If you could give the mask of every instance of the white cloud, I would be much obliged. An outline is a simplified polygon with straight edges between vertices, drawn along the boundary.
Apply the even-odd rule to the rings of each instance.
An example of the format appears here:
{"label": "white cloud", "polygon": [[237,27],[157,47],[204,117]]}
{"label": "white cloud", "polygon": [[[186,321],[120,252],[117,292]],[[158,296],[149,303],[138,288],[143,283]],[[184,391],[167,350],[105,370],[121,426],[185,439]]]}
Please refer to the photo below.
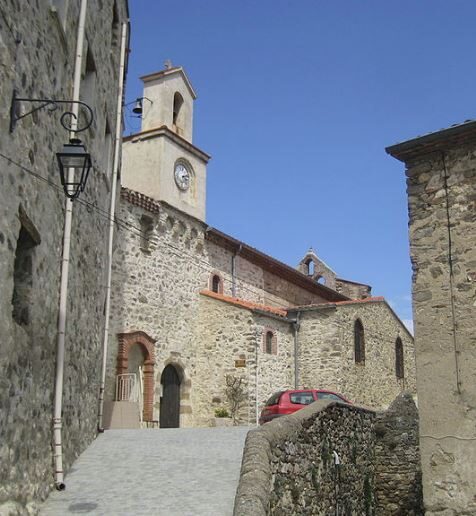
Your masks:
{"label": "white cloud", "polygon": [[411,319],[403,319],[403,322],[412,335],[414,335],[414,327],[413,320]]}

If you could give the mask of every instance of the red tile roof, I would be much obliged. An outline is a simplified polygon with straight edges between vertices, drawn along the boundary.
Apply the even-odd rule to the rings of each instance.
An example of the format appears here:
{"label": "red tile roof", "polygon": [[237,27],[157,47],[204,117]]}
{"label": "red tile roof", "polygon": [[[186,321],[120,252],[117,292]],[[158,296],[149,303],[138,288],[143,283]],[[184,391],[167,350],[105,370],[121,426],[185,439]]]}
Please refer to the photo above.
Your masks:
{"label": "red tile roof", "polygon": [[287,310],[279,308],[261,304],[237,298],[232,297],[217,293],[207,290],[201,290],[200,294],[235,305],[240,307],[252,310],[258,310],[271,313],[279,316],[285,318],[287,315]]}
{"label": "red tile roof", "polygon": [[354,299],[334,302],[328,303],[324,303],[304,305],[291,307],[286,308],[287,311],[300,310],[298,309],[321,307],[338,306],[356,304],[360,304],[372,302],[381,302],[386,300],[383,296],[377,296],[375,297],[369,297],[361,299]]}

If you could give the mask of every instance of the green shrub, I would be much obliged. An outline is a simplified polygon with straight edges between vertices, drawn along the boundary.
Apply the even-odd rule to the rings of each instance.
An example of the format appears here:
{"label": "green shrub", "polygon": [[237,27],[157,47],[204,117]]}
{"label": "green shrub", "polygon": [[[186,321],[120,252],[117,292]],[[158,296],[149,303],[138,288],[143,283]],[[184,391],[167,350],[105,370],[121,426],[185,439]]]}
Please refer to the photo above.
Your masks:
{"label": "green shrub", "polygon": [[223,407],[221,407],[216,409],[215,410],[215,417],[220,418],[226,418],[230,417],[229,413],[227,409]]}

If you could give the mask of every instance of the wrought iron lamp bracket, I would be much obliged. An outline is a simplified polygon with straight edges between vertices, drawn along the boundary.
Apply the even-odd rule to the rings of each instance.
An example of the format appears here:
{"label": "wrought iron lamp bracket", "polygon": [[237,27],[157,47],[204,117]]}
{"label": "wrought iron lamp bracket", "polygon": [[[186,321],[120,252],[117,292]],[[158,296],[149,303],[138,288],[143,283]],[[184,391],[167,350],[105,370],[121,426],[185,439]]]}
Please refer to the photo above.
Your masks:
{"label": "wrought iron lamp bracket", "polygon": [[[16,97],[18,96],[15,90],[13,93],[10,111],[10,134],[14,131],[17,122],[22,119],[46,107],[50,107],[52,111],[56,110],[60,104],[76,104],[84,108],[86,112],[85,119],[85,125],[77,127],[73,129],[70,122],[74,119],[78,119],[77,115],[71,111],[65,111],[60,118],[60,123],[65,130],[76,133],[84,131],[90,127],[94,119],[93,111],[89,105],[81,101],[66,100],[60,99],[37,99]],[[19,115],[18,112],[22,103],[41,103],[39,106],[35,107],[26,113]]]}

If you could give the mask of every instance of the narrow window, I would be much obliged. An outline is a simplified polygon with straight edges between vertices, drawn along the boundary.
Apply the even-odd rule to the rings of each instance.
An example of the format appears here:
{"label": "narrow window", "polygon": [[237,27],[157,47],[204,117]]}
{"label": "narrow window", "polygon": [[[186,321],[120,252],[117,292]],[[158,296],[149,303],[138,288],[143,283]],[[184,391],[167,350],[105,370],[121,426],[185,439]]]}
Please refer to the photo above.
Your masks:
{"label": "narrow window", "polygon": [[112,140],[112,135],[109,124],[107,118],[106,121],[104,139],[104,150],[103,154],[104,164],[104,168],[103,172],[105,173],[108,178],[112,176],[112,147],[113,149]]}
{"label": "narrow window", "polygon": [[404,361],[403,344],[400,338],[401,337],[397,337],[395,345],[395,367],[396,375],[397,379],[404,379]]}
{"label": "narrow window", "polygon": [[114,48],[118,46],[119,38],[119,18],[117,9],[117,5],[116,1],[114,1],[113,6],[112,20],[111,31],[111,47]]}
{"label": "narrow window", "polygon": [[20,207],[20,219],[22,224],[17,242],[14,264],[14,285],[12,299],[12,316],[15,322],[24,327],[30,323],[30,315],[31,301],[33,286],[33,263],[35,247],[40,243],[40,238],[38,232]]}
{"label": "narrow window", "polygon": [[90,48],[88,44],[87,45],[86,57],[83,61],[82,80],[81,82],[80,95],[81,100],[87,104],[92,108],[94,104],[95,95],[96,79],[96,68],[94,59]]}
{"label": "narrow window", "polygon": [[183,102],[183,98],[179,92],[176,92],[174,96],[173,107],[173,128],[179,135],[183,133],[183,129],[182,118],[181,114]]}
{"label": "narrow window", "polygon": [[265,352],[268,354],[272,354],[273,350],[273,338],[274,336],[272,332],[271,331],[267,331],[266,333],[265,342]]}
{"label": "narrow window", "polygon": [[140,220],[140,226],[141,230],[140,237],[140,247],[142,251],[146,252],[150,252],[152,249],[151,243],[153,234],[153,221],[149,216],[143,215]]}
{"label": "narrow window", "polygon": [[222,288],[222,281],[219,275],[216,274],[212,276],[211,289],[213,292],[218,293],[222,293],[223,289]]}
{"label": "narrow window", "polygon": [[355,361],[356,364],[365,365],[365,344],[364,329],[361,320],[357,319],[354,325],[354,339]]}
{"label": "narrow window", "polygon": [[69,0],[51,0],[51,9],[56,15],[61,26],[65,31],[66,26],[66,22],[68,7]]}
{"label": "narrow window", "polygon": [[307,273],[309,276],[313,276],[315,272],[315,265],[313,261],[314,260],[309,259],[306,263],[307,269]]}

